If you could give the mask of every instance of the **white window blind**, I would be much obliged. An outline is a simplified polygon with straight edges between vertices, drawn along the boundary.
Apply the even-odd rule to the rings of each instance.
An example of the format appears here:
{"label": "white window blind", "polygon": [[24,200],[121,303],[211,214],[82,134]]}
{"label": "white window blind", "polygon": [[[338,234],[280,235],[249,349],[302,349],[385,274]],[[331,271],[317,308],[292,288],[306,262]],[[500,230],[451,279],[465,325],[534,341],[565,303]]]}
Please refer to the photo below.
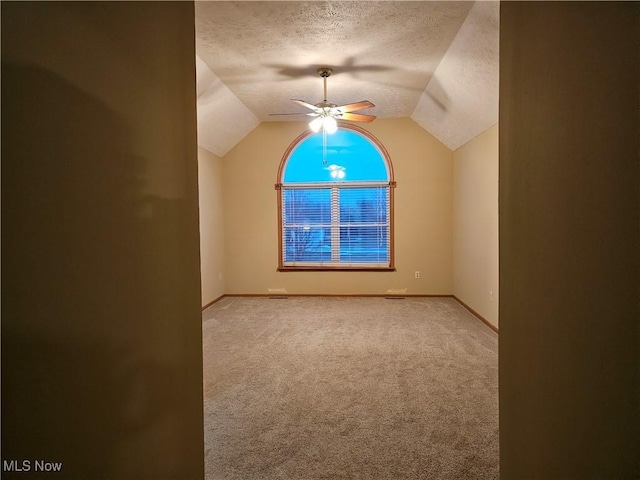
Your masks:
{"label": "white window blind", "polygon": [[390,186],[388,182],[379,182],[341,183],[282,186],[282,249],[284,266],[299,266],[390,267]]}

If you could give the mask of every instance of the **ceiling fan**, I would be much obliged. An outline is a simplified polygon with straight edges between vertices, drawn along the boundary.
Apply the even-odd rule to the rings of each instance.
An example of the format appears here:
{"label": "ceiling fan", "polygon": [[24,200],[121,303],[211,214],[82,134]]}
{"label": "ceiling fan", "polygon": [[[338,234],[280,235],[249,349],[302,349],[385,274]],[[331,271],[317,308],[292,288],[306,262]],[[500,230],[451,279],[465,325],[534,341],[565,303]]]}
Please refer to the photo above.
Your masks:
{"label": "ceiling fan", "polygon": [[275,116],[280,115],[305,115],[317,117],[308,124],[312,131],[317,132],[321,129],[327,133],[334,133],[337,129],[337,120],[346,120],[360,122],[372,122],[377,117],[372,115],[353,113],[353,112],[376,106],[369,101],[365,100],[340,106],[330,102],[327,99],[327,79],[332,73],[332,69],[326,67],[318,69],[318,74],[323,78],[324,88],[324,100],[314,105],[304,101],[291,99],[296,103],[313,111],[305,114],[300,113],[270,114]]}

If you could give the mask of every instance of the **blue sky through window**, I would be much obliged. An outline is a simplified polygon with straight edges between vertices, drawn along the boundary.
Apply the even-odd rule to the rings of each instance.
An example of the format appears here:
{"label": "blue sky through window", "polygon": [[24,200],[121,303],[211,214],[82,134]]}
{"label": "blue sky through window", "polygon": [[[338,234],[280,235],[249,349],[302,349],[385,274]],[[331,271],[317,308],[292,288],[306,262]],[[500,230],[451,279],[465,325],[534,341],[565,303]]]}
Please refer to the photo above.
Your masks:
{"label": "blue sky through window", "polygon": [[377,148],[364,136],[352,131],[340,128],[336,133],[327,135],[326,156],[326,163],[323,163],[323,136],[322,132],[310,136],[298,144],[289,157],[285,170],[284,183],[331,182],[338,181],[388,181],[388,174],[385,162]]}

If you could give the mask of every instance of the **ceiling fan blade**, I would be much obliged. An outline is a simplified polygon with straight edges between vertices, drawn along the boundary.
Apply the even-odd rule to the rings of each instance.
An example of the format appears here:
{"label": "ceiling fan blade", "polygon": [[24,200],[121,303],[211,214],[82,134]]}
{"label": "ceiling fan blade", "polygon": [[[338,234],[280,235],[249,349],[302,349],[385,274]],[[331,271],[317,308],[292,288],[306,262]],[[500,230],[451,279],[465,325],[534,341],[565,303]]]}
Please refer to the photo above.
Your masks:
{"label": "ceiling fan blade", "polygon": [[376,116],[363,114],[349,113],[345,113],[340,116],[341,119],[360,122],[364,122],[369,123],[376,119]]}
{"label": "ceiling fan blade", "polygon": [[375,105],[367,100],[357,102],[336,107],[336,109],[340,110],[342,113],[346,113],[364,109],[368,108],[375,107]]}
{"label": "ceiling fan blade", "polygon": [[305,102],[301,100],[292,99],[294,102],[304,107],[312,110],[317,113],[318,113],[322,112],[320,108],[307,102]]}

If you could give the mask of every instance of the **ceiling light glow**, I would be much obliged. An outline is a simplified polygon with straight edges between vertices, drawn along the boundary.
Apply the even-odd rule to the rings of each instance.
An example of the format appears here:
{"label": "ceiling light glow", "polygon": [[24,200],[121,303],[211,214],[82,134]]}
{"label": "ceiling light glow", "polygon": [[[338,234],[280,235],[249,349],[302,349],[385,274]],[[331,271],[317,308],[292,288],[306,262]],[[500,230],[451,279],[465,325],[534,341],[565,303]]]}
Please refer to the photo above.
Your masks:
{"label": "ceiling light glow", "polygon": [[337,122],[333,117],[329,116],[324,118],[323,125],[324,130],[329,134],[335,133],[338,129]]}
{"label": "ceiling light glow", "polygon": [[319,132],[321,128],[325,132],[329,134],[335,133],[338,129],[337,121],[333,116],[329,115],[323,115],[316,118],[309,123],[310,129],[315,133]]}
{"label": "ceiling light glow", "polygon": [[314,132],[318,132],[323,125],[323,119],[322,117],[318,117],[309,123],[309,125],[310,129]]}

